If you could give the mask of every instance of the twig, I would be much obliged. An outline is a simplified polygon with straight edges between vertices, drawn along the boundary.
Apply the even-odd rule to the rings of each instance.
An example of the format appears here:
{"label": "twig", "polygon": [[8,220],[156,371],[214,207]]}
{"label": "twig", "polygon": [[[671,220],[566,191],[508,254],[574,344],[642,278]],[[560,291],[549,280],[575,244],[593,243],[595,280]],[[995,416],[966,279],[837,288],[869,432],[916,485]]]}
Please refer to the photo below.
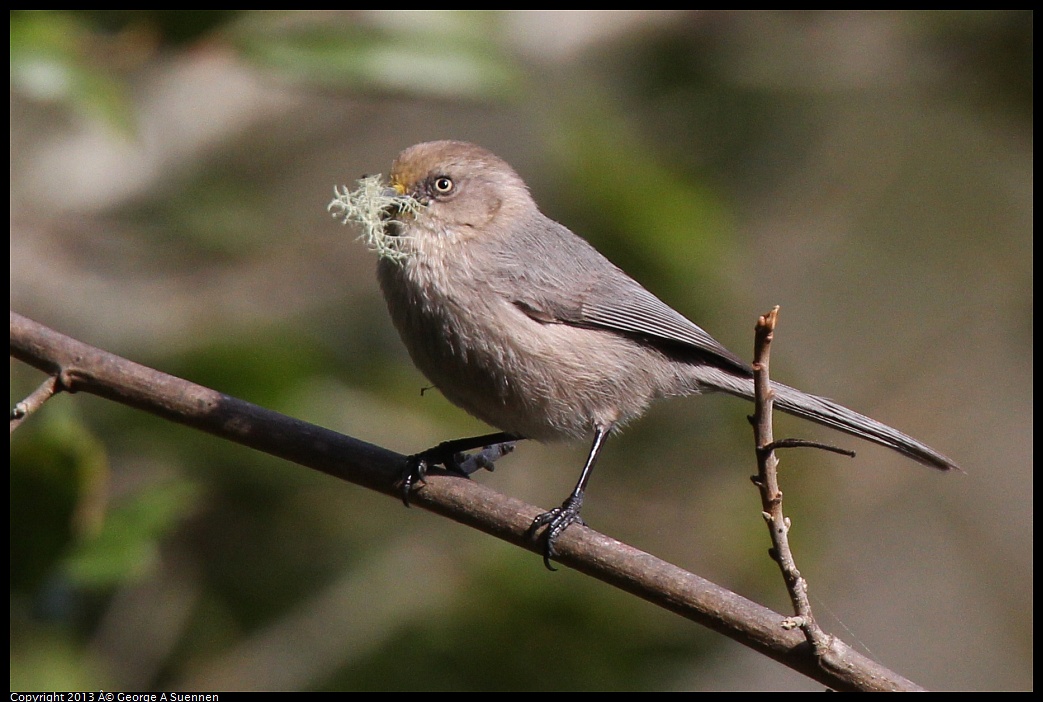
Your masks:
{"label": "twig", "polygon": [[760,317],[756,326],[754,371],[755,391],[755,410],[752,420],[757,448],[758,474],[752,478],[760,492],[763,510],[762,515],[769,528],[772,543],[771,556],[779,565],[796,614],[781,624],[787,628],[801,628],[816,657],[824,657],[828,652],[834,640],[815,623],[807,593],[807,584],[797,568],[788,540],[788,532],[791,526],[791,520],[783,515],[782,496],[778,481],[778,461],[774,450],[777,445],[790,442],[785,440],[776,443],[773,437],[772,413],[774,398],[769,375],[770,347],[779,309],[778,305],[768,313]]}
{"label": "twig", "polygon": [[[78,341],[11,312],[11,356],[49,373],[60,373],[64,390],[92,393],[286,459],[399,499],[397,484],[407,457],[370,444],[269,410],[143,366]],[[813,655],[800,633],[782,627],[787,618],[693,574],[590,529],[576,525],[564,533],[556,545],[562,563],[730,637],[836,690],[919,690],[917,685],[836,640],[822,658]],[[542,510],[458,476],[428,474],[424,487],[413,495],[411,503],[540,554],[541,548],[526,537],[529,526]]]}
{"label": "twig", "polygon": [[49,399],[62,389],[57,375],[51,375],[46,379],[28,396],[13,407],[10,414],[10,433],[14,432],[26,419]]}
{"label": "twig", "polygon": [[776,440],[761,448],[762,451],[774,451],[781,448],[815,448],[849,457],[855,457],[856,453],[851,450],[816,441],[796,438],[789,438]]}

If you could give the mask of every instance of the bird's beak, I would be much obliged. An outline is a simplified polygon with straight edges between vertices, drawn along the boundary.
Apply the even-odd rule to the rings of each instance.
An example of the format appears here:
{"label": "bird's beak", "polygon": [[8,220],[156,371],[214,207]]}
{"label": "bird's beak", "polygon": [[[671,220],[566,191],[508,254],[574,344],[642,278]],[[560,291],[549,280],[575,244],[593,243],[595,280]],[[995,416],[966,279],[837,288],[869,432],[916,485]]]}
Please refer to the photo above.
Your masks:
{"label": "bird's beak", "polygon": [[402,211],[405,204],[411,197],[405,193],[405,187],[399,183],[392,183],[392,185],[383,189],[380,195],[389,201],[383,212],[383,218],[385,221],[395,219]]}

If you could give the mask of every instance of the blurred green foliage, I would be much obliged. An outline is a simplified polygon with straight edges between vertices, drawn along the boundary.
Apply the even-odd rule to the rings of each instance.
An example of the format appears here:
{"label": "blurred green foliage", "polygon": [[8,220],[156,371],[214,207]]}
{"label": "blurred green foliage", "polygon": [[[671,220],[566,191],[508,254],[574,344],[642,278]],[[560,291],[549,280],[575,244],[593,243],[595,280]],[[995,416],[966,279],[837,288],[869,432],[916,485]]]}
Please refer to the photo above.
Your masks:
{"label": "blurred green foliage", "polygon": [[23,429],[25,435],[11,445],[11,591],[26,594],[37,592],[60,565],[75,541],[91,538],[103,516],[104,503],[98,496],[106,481],[107,459],[105,448],[83,423],[64,408],[55,408],[44,418]]}
{"label": "blurred green foliage", "polygon": [[416,21],[405,21],[391,28],[318,21],[274,24],[268,14],[255,15],[232,32],[233,43],[245,59],[301,82],[344,89],[389,92],[400,91],[406,95],[457,100],[470,99],[488,101],[517,95],[522,75],[497,42],[495,14],[481,11],[438,11],[425,13]]}
{"label": "blurred green foliage", "polygon": [[10,19],[11,48],[10,53],[11,83],[13,88],[23,91],[38,99],[61,103],[97,116],[123,131],[131,128],[131,111],[123,82],[95,59],[101,42],[90,23],[77,15],[47,11],[12,11]]}

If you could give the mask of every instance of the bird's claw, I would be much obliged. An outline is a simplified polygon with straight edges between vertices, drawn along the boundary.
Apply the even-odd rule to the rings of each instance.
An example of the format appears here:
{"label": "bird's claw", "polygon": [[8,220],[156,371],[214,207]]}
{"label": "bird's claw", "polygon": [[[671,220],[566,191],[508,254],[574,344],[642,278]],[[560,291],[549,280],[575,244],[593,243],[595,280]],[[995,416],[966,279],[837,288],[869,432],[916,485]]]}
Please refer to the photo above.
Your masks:
{"label": "bird's claw", "polygon": [[425,478],[427,471],[431,464],[430,460],[425,453],[416,454],[408,457],[399,483],[400,495],[403,503],[407,508],[410,507],[410,496],[415,486],[425,483]]}
{"label": "bird's claw", "polygon": [[466,477],[481,466],[474,467],[467,471],[463,466],[464,461],[469,458],[467,454],[448,452],[440,445],[408,457],[400,482],[400,487],[402,500],[406,507],[410,507],[410,495],[414,488],[426,482],[425,477],[430,468],[441,465],[449,472],[457,473]]}
{"label": "bird's claw", "polygon": [[[543,558],[546,569],[553,571],[557,570],[550,564],[550,559],[558,555],[555,546],[556,539],[572,524],[586,525],[580,516],[580,511],[582,504],[582,495],[572,495],[561,506],[539,515],[534,519],[527,532],[528,539],[535,541],[543,540]],[[541,527],[543,532],[539,534]]]}

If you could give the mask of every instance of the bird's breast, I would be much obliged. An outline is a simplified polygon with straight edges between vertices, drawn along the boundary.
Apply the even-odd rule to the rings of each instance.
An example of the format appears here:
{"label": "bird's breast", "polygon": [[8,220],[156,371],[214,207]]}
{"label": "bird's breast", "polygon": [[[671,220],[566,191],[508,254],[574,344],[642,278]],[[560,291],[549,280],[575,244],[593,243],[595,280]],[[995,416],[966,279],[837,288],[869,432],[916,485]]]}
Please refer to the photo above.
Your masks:
{"label": "bird's breast", "polygon": [[588,437],[595,427],[615,427],[642,413],[654,398],[663,394],[662,367],[650,362],[649,349],[631,339],[612,332],[537,320],[473,276],[463,275],[467,262],[456,261],[456,266],[434,265],[429,261],[413,259],[403,262],[381,261],[378,275],[391,317],[415,365],[453,403],[498,429],[540,441]]}

